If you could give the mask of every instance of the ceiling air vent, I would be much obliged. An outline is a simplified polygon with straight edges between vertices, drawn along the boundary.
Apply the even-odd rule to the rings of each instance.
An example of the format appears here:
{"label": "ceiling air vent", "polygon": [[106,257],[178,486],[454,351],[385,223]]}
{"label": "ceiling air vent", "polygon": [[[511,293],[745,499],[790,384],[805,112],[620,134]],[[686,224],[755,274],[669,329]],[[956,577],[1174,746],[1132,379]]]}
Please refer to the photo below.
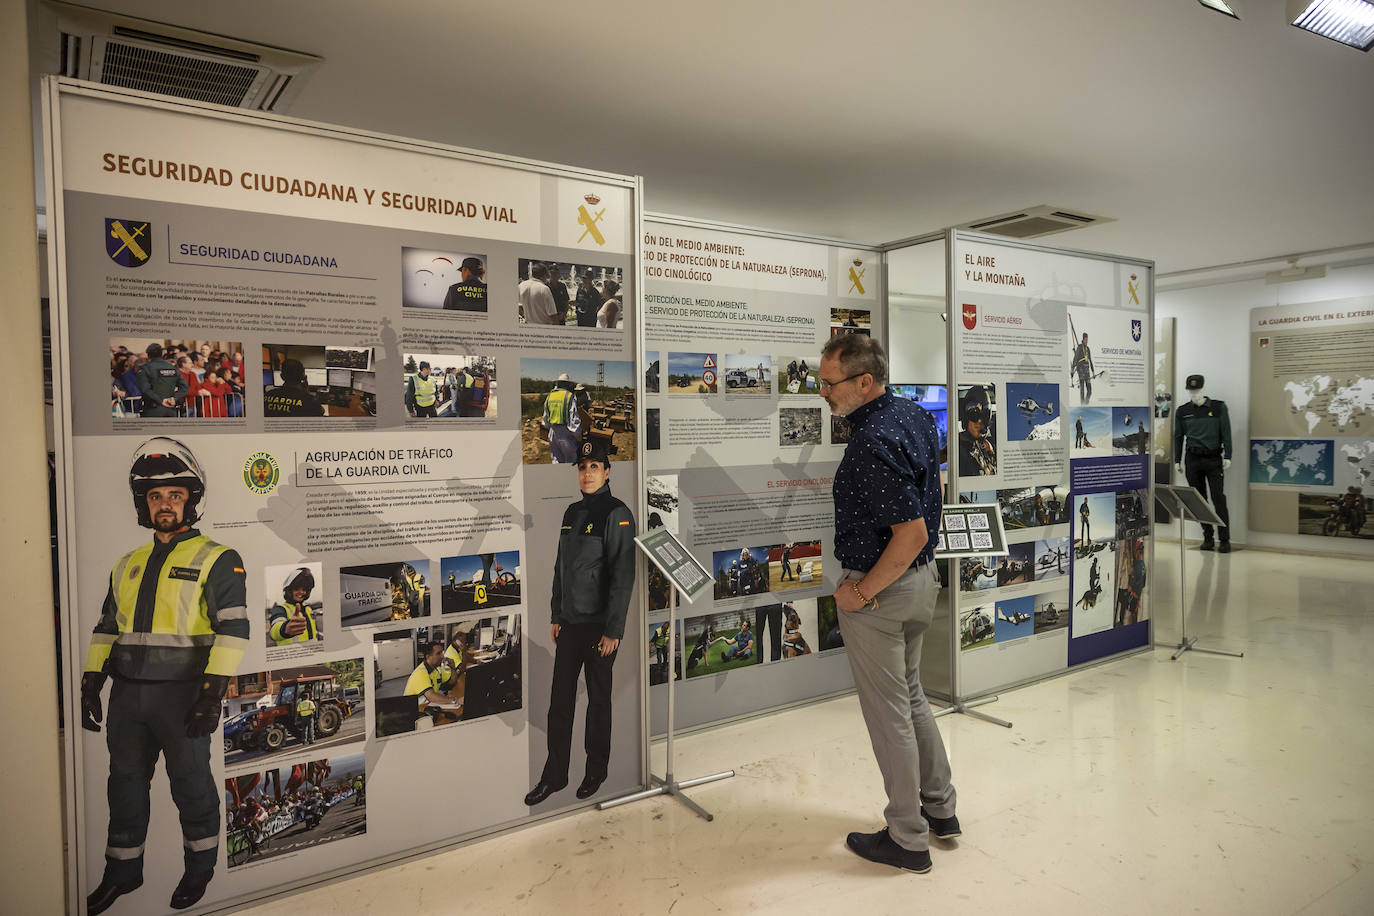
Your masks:
{"label": "ceiling air vent", "polygon": [[321,62],[316,56],[78,6],[55,2],[61,34],[61,72],[65,75],[108,85],[153,92],[185,99],[267,111],[283,111],[309,71]]}
{"label": "ceiling air vent", "polygon": [[1023,239],[1043,236],[1107,222],[1115,221],[1110,218],[1079,213],[1047,205],[1036,207],[962,224],[959,228]]}

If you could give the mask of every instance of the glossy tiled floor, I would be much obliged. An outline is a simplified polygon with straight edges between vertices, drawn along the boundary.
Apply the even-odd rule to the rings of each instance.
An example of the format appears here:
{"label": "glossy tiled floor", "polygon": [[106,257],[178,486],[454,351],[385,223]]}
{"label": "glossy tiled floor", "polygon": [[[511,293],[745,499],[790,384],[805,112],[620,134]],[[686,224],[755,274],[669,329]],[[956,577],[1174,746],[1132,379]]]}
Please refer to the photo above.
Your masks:
{"label": "glossy tiled floor", "polygon": [[[934,847],[934,871],[920,877],[864,862],[844,849],[846,831],[880,827],[881,786],[853,696],[691,736],[676,741],[679,779],[735,767],[738,777],[690,791],[718,817],[708,824],[671,799],[656,799],[603,812],[582,813],[446,853],[295,894],[246,911],[263,916],[327,914],[648,913],[788,912],[793,913],[1074,913],[1370,914],[1374,906],[1374,563],[1240,551],[1227,557],[1192,552],[1187,565],[1197,609],[1188,629],[1208,645],[1245,650],[1244,660],[1188,652],[1176,663],[1164,648],[1006,693],[988,711],[1015,722],[1011,731],[963,716],[945,717],[940,724],[954,765],[964,838]],[[1158,640],[1178,642],[1177,585],[1154,596]],[[1176,582],[1177,543],[1161,542],[1154,583]]]}

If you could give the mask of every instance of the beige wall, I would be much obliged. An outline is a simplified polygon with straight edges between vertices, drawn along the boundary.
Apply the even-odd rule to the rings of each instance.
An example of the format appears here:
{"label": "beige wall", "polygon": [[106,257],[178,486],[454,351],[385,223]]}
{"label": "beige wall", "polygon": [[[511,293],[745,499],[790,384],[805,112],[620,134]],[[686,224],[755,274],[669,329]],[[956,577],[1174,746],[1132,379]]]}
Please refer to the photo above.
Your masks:
{"label": "beige wall", "polygon": [[5,912],[32,914],[62,913],[65,899],[62,841],[62,782],[60,769],[53,620],[49,570],[50,559],[39,293],[39,263],[34,206],[34,158],[25,3],[8,0],[0,3],[0,251],[7,253],[3,310],[10,358],[0,361],[0,413],[5,425],[4,498],[0,500],[0,581],[3,585],[5,659],[0,667],[0,735],[5,735],[4,776],[0,784],[0,894]]}

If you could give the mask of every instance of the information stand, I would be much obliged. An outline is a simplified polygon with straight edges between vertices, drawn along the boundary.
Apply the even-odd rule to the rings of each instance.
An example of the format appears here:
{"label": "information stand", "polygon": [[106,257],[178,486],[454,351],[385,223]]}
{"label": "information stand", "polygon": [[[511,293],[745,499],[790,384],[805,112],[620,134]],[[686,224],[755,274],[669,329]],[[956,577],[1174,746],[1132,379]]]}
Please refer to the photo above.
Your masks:
{"label": "information stand", "polygon": [[[657,528],[635,539],[641,550],[669,580],[669,646],[676,646],[676,599],[679,592],[691,603],[710,589],[713,580],[707,571],[666,528]],[[667,684],[668,707],[666,729],[666,754],[665,773],[662,778],[650,773],[653,787],[598,804],[598,809],[604,810],[624,804],[664,794],[674,796],[708,822],[715,817],[684,794],[682,790],[735,776],[735,771],[731,770],[683,781],[676,780],[673,771],[674,697],[676,676],[670,656]]]}
{"label": "information stand", "polygon": [[[1179,520],[1180,597],[1180,641],[1170,660],[1176,660],[1186,651],[1193,650],[1205,653],[1238,657],[1244,657],[1242,652],[1196,646],[1197,636],[1189,639],[1186,634],[1187,611],[1185,561],[1187,551],[1185,546],[1183,525],[1185,517],[1201,523],[1225,527],[1226,523],[1220,519],[1198,491],[1194,488],[1182,485],[1158,485],[1155,490],[1155,500],[1158,508]],[[1155,643],[1155,645],[1168,647],[1167,644]]]}
{"label": "information stand", "polygon": [[[942,506],[940,529],[937,536],[936,561],[949,561],[948,581],[954,584],[951,590],[951,613],[958,624],[958,577],[960,573],[957,561],[962,557],[983,556],[1007,556],[1009,552],[1001,514],[996,503],[958,504]],[[977,711],[972,708],[996,702],[999,697],[995,694],[968,701],[961,698],[956,691],[951,697],[951,704],[934,712],[934,717],[955,713],[964,714],[1009,728],[1013,726],[1011,722]],[[951,666],[958,666],[957,641],[950,640]]]}

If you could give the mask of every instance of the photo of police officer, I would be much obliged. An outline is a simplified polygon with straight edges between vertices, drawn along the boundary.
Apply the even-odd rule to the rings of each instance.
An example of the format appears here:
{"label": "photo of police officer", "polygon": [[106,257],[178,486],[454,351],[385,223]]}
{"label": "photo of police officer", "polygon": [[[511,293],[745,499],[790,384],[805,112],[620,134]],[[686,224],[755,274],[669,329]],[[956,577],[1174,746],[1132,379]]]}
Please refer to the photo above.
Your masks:
{"label": "photo of police officer", "polygon": [[497,416],[497,366],[494,357],[471,354],[451,354],[408,352],[403,356],[403,398],[408,416],[413,418],[470,419],[493,418]]}
{"label": "photo of police officer", "polygon": [[376,380],[371,348],[340,345],[312,345],[269,343],[261,347],[261,362],[264,416],[268,418],[341,417],[368,417],[376,415]]}
{"label": "photo of police officer", "polygon": [[380,562],[340,567],[339,571],[340,619],[344,628],[391,621],[416,619],[430,615],[430,589],[428,584],[429,560],[419,557],[407,558],[399,557]]}
{"label": "photo of police officer", "polygon": [[633,461],[637,455],[635,370],[634,362],[624,361],[521,358],[520,363],[522,461],[526,464],[571,464],[576,461],[578,443],[587,437],[607,442],[607,452],[614,461]]}
{"label": "photo of police officer", "polygon": [[713,552],[713,571],[715,578],[714,597],[718,600],[761,594],[770,591],[770,546],[729,548]]}
{"label": "photo of police officer", "polygon": [[585,746],[587,756],[583,779],[575,794],[579,800],[593,797],[608,776],[612,723],[612,673],[635,584],[635,521],[630,509],[610,492],[611,464],[605,439],[587,438],[578,445],[576,479],[582,497],[567,508],[563,516],[553,574],[550,608],[551,633],[555,649],[547,722],[547,758],[539,780],[523,800],[532,808],[566,787],[569,777],[574,718],[579,676],[584,680],[587,694]]}
{"label": "photo of police officer", "polygon": [[871,335],[871,310],[866,310],[837,307],[830,310],[830,337],[846,334],[854,334]]}
{"label": "photo of police officer", "polygon": [[268,649],[289,648],[312,651],[322,647],[324,638],[323,609],[322,564],[318,562],[304,562],[296,564],[266,567],[264,571],[265,593],[267,599],[265,638]]}
{"label": "photo of police officer", "polygon": [[111,416],[117,418],[235,419],[244,417],[244,392],[242,343],[234,341],[209,341],[192,339],[111,337],[109,341]]}
{"label": "photo of police officer", "polygon": [[401,298],[403,308],[486,314],[488,310],[488,296],[486,278],[487,257],[483,254],[450,252],[409,247],[402,247],[401,255],[402,291]]}
{"label": "photo of police officer", "polygon": [[194,527],[207,511],[207,477],[195,455],[178,440],[158,436],[142,443],[133,453],[127,476],[138,526],[152,529],[153,537],[115,561],[100,616],[90,640],[80,688],[81,727],[99,732],[104,714],[101,694],[106,680],[113,680],[105,729],[109,760],[107,795],[109,818],[104,876],[87,898],[87,913],[99,914],[144,883],[144,850],[149,826],[151,785],[158,758],[162,757],[181,824],[184,872],[170,899],[170,907],[184,909],[202,899],[218,859],[220,827],[219,791],[210,766],[210,737],[219,727],[223,698],[244,654],[250,632],[246,606],[246,575],[238,552],[209,538]]}
{"label": "photo of police officer", "polygon": [[957,437],[958,473],[960,477],[973,476],[989,476],[997,474],[996,389],[994,385],[975,385],[959,385],[959,415],[961,430]]}

